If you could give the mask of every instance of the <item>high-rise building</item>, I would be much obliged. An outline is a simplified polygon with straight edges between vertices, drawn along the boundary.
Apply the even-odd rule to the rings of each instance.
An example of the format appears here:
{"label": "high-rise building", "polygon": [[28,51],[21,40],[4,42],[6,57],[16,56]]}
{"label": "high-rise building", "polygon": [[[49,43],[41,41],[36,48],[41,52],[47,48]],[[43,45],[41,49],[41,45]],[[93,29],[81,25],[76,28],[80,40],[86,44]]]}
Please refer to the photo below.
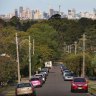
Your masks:
{"label": "high-rise building", "polygon": [[49,17],[48,13],[44,12],[43,13],[43,19],[48,19]]}
{"label": "high-rise building", "polygon": [[19,10],[15,9],[15,16],[18,17],[18,11]]}
{"label": "high-rise building", "polygon": [[43,19],[43,16],[41,12],[39,11],[41,10],[36,10],[34,14],[34,19]]}
{"label": "high-rise building", "polygon": [[23,11],[23,7],[21,7],[23,6],[19,7],[19,13],[22,13]]}
{"label": "high-rise building", "polygon": [[50,16],[54,15],[54,9],[49,9],[49,16],[52,17]]}
{"label": "high-rise building", "polygon": [[21,7],[23,6],[19,7],[19,15],[20,19],[23,19],[23,15],[22,17],[23,13],[23,7]]}
{"label": "high-rise building", "polygon": [[34,16],[35,12],[36,11],[32,10],[32,19],[34,19]]}
{"label": "high-rise building", "polygon": [[96,19],[96,9],[94,7],[93,12],[93,19]]}
{"label": "high-rise building", "polygon": [[68,19],[76,19],[76,10],[74,9],[70,10],[68,10]]}
{"label": "high-rise building", "polygon": [[54,14],[60,14],[60,12],[58,11],[54,11]]}

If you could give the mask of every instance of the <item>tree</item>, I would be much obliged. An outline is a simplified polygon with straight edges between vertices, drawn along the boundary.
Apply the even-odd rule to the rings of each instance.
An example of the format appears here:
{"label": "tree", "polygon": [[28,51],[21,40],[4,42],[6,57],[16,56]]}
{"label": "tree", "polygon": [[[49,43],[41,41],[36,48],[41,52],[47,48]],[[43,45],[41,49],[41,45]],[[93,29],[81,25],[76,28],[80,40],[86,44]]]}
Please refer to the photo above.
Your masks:
{"label": "tree", "polygon": [[61,19],[61,15],[59,14],[54,14],[56,15],[52,15],[49,19],[49,20],[52,19]]}
{"label": "tree", "polygon": [[0,28],[4,27],[5,25],[5,21],[2,19],[0,19]]}
{"label": "tree", "polygon": [[21,26],[20,19],[18,17],[14,16],[10,19],[9,23],[10,21],[10,25],[15,27],[17,27],[15,28],[19,30]]}
{"label": "tree", "polygon": [[17,65],[15,61],[10,57],[2,56],[4,57],[0,56],[0,81],[6,82],[10,80],[11,80],[15,81],[17,77]]}
{"label": "tree", "polygon": [[[82,70],[83,61],[83,57],[82,53],[79,53],[76,55],[72,53],[73,54],[70,54],[66,55],[66,56],[64,60],[65,63],[67,67],[71,70],[76,74],[80,76],[81,76]],[[91,62],[92,58],[90,54],[88,53],[86,53],[86,57],[85,61],[86,59],[85,65],[86,63],[85,68],[85,72],[87,76],[90,74],[90,71],[92,67],[91,66]]]}

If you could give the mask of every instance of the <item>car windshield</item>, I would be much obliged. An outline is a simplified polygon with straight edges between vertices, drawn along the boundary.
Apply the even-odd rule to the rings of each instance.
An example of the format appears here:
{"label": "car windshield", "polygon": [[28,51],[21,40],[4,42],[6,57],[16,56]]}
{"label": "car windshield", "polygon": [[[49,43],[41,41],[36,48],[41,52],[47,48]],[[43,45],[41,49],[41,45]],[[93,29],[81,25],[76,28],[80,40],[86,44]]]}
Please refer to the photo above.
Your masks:
{"label": "car windshield", "polygon": [[29,87],[32,85],[29,83],[21,83],[23,84],[19,84],[18,83],[17,88]]}
{"label": "car windshield", "polygon": [[87,81],[83,78],[76,78],[75,77],[74,82],[85,82]]}

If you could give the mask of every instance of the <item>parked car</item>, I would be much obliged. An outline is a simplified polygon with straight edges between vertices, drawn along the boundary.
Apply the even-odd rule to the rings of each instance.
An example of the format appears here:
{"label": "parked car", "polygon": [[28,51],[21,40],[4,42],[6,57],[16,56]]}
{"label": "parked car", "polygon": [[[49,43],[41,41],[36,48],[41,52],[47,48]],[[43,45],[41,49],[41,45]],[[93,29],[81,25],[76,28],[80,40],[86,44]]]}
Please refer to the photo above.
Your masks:
{"label": "parked car", "polygon": [[43,74],[35,74],[35,76],[40,76],[42,79],[43,83],[45,83],[46,79],[45,75]]}
{"label": "parked car", "polygon": [[40,70],[44,70],[48,72],[49,74],[49,68],[47,67],[45,67]]}
{"label": "parked car", "polygon": [[47,76],[45,72],[41,72],[39,74],[45,75],[44,76],[46,80],[47,78]]}
{"label": "parked car", "polygon": [[48,72],[44,69],[40,69],[42,70],[38,73],[43,73],[47,76],[48,76]]}
{"label": "parked car", "polygon": [[66,73],[70,73],[72,71],[68,70],[63,70],[62,73],[64,76]]}
{"label": "parked car", "polygon": [[43,82],[41,77],[39,76],[33,76],[29,81],[31,82],[34,87],[42,87]]}
{"label": "parked car", "polygon": [[74,76],[73,73],[70,72],[68,73],[63,74],[63,76],[64,80],[73,80]]}
{"label": "parked car", "polygon": [[21,83],[17,84],[15,92],[16,96],[26,95],[31,96],[36,96],[36,94],[35,90],[33,86],[30,82],[26,83]]}
{"label": "parked car", "polygon": [[86,92],[88,92],[88,83],[86,79],[82,77],[75,77],[71,83],[71,92],[78,91],[78,90],[82,90]]}

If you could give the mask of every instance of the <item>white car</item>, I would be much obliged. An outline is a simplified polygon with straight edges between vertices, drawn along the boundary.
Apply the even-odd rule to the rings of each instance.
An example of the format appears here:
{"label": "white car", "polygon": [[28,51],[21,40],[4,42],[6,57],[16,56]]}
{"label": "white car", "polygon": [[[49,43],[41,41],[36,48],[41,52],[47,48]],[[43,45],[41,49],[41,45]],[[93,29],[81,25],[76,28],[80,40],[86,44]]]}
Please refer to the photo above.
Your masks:
{"label": "white car", "polygon": [[73,76],[74,77],[72,73],[67,73],[63,74],[64,81],[65,80],[73,80]]}

